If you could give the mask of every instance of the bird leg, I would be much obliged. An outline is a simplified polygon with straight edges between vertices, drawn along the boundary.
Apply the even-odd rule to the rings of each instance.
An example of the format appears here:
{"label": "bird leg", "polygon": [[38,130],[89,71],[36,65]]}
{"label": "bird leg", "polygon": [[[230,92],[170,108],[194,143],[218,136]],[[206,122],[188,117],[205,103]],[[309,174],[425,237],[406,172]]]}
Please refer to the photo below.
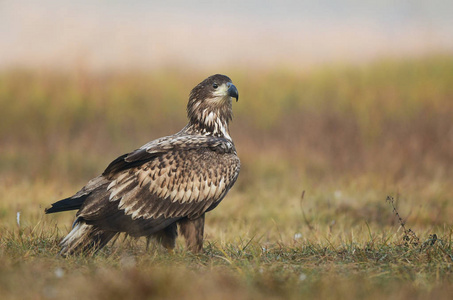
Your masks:
{"label": "bird leg", "polygon": [[180,234],[184,237],[186,241],[186,245],[189,250],[194,253],[198,253],[202,252],[204,228],[205,214],[195,219],[183,218],[178,222],[179,226]]}

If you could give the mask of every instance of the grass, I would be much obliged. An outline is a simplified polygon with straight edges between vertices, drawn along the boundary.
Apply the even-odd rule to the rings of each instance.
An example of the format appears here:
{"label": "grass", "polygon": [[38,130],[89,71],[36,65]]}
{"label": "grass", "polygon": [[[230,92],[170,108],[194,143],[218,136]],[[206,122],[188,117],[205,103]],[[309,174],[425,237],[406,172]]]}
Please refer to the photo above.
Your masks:
{"label": "grass", "polygon": [[[145,240],[121,239],[95,256],[60,258],[58,243],[70,228],[74,213],[45,216],[42,211],[52,202],[72,194],[116,157],[160,136],[173,133],[185,124],[185,100],[191,87],[207,75],[164,70],[115,74],[60,73],[49,71],[11,70],[0,73],[0,106],[9,113],[0,118],[0,290],[3,299],[92,298],[104,299],[141,298],[298,299],[302,298],[341,299],[419,299],[432,298],[449,299],[453,293],[451,200],[453,196],[453,145],[451,117],[453,113],[453,56],[435,56],[405,61],[383,60],[367,66],[338,66],[302,72],[279,70],[255,72],[245,70],[225,71],[239,88],[240,100],[234,105],[235,117],[231,130],[243,165],[239,180],[224,202],[207,216],[205,253],[196,256],[184,251],[183,241],[179,240],[175,254],[169,254],[156,245],[147,252]],[[385,201],[389,195],[394,202]]]}

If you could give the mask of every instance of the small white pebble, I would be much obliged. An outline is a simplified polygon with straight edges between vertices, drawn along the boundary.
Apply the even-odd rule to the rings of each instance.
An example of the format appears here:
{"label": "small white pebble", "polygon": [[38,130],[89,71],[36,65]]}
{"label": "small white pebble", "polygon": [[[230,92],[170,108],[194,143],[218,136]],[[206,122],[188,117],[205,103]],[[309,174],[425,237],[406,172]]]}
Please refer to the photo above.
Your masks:
{"label": "small white pebble", "polygon": [[302,272],[299,276],[299,281],[304,281],[307,277],[307,275],[303,273]]}
{"label": "small white pebble", "polygon": [[62,278],[64,275],[64,270],[62,268],[58,267],[57,267],[54,272],[56,277],[58,278]]}

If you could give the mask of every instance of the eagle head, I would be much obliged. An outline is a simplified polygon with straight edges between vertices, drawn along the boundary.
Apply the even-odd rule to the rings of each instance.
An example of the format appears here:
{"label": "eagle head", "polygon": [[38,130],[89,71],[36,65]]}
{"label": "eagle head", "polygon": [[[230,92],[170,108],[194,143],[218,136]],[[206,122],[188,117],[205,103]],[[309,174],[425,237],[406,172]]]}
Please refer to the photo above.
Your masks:
{"label": "eagle head", "polygon": [[223,125],[227,131],[228,129],[228,124],[233,115],[232,110],[232,99],[235,98],[237,102],[239,97],[237,88],[232,83],[231,79],[225,75],[217,74],[209,77],[200,83],[191,91],[187,108],[188,117],[191,124],[201,128],[206,132],[211,133],[215,133]]}

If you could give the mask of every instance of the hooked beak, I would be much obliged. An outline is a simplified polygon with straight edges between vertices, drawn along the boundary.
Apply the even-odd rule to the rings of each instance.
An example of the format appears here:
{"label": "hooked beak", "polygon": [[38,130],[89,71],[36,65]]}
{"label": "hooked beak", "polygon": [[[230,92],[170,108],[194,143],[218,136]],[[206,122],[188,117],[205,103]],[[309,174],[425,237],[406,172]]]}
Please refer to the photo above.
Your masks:
{"label": "hooked beak", "polygon": [[232,97],[236,98],[236,102],[237,102],[239,97],[237,88],[232,84],[230,82],[228,85],[229,87],[227,91],[229,96]]}

